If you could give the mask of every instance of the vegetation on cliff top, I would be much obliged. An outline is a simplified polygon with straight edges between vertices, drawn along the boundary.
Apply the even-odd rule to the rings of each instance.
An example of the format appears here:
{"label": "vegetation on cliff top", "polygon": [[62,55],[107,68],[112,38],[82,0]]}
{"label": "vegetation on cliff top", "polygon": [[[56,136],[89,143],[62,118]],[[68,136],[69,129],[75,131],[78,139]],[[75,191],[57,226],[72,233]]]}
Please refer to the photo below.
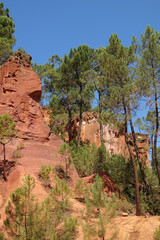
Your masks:
{"label": "vegetation on cliff top", "polygon": [[15,29],[15,25],[13,21],[12,16],[11,18],[9,14],[9,10],[8,8],[4,9],[4,6],[2,1],[0,4],[0,65],[3,64],[10,55],[12,52],[13,47],[16,41],[15,37],[14,36]]}

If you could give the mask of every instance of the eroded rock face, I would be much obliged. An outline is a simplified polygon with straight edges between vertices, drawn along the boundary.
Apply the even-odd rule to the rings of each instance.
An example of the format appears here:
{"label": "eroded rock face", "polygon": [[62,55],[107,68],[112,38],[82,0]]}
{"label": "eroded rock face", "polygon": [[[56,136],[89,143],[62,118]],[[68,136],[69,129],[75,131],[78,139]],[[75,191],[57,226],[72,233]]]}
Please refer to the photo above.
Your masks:
{"label": "eroded rock face", "polygon": [[117,185],[113,180],[112,178],[106,170],[101,170],[101,171],[92,175],[88,177],[84,177],[83,179],[88,183],[94,183],[94,181],[97,175],[101,178],[103,184],[104,190],[108,195],[110,197],[116,192],[118,192],[120,198],[120,190]]}
{"label": "eroded rock face", "polygon": [[[104,143],[106,147],[106,148],[110,153],[111,155],[116,154],[121,154],[126,157],[129,157],[129,155],[127,147],[125,141],[125,136],[123,132],[120,132],[108,124],[104,125],[103,126],[103,133]],[[81,138],[83,142],[85,142],[89,141],[90,143],[94,143],[98,148],[100,145],[100,129],[98,119],[98,113],[94,112],[87,112],[83,114],[81,133]],[[137,142],[141,159],[145,162],[147,166],[150,166],[150,158],[148,149],[149,145],[149,138],[147,134],[142,134],[136,133]],[[73,121],[73,131],[78,131],[79,119],[77,116]],[[133,154],[135,154],[133,143],[133,140],[130,133],[129,135],[129,141]]]}
{"label": "eroded rock face", "polygon": [[28,139],[39,140],[43,141],[48,139],[50,130],[45,123],[44,123],[40,105],[39,103],[42,92],[41,82],[38,76],[31,66],[30,67],[31,57],[28,55],[21,55],[18,51],[15,57],[10,57],[8,61],[3,65],[1,66],[0,71],[0,115],[7,113],[12,116],[14,121],[17,123],[16,127],[19,132],[20,136],[24,139]]}

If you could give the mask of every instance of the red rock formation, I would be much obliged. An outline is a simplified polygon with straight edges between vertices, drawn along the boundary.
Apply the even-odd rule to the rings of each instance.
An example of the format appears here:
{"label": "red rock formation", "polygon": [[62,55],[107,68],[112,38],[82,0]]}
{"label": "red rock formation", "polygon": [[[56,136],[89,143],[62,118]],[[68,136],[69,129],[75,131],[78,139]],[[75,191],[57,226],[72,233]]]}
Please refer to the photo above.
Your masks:
{"label": "red rock formation", "polygon": [[[111,155],[116,154],[121,154],[126,157],[129,157],[129,155],[126,144],[125,143],[125,136],[123,132],[120,132],[112,126],[108,124],[104,125],[103,126],[103,136],[105,145],[107,150],[109,151]],[[100,134],[98,118],[98,113],[94,112],[87,112],[83,114],[82,123],[81,134],[81,138],[84,143],[85,142],[89,141],[90,143],[94,143],[98,148],[100,145]],[[147,134],[142,134],[136,133],[136,136],[139,150],[141,158],[144,160],[148,167],[149,165],[150,167],[150,158],[148,149],[149,143],[149,138]],[[77,116],[73,121],[73,131],[78,131],[79,118]],[[129,140],[131,148],[134,154],[135,154],[132,137],[130,133],[129,136]]]}
{"label": "red rock formation", "polygon": [[31,59],[30,55],[21,55],[18,51],[15,57],[10,57],[8,61],[3,65],[1,66],[0,71],[0,115],[7,113],[12,116],[14,120],[17,124],[16,125],[17,130],[20,132],[22,138],[26,139],[39,140],[45,141],[44,140],[48,139],[50,130],[43,121],[43,117],[41,112],[41,108],[39,103],[42,92],[41,82],[38,76],[35,72],[30,65]]}
{"label": "red rock formation", "polygon": [[[18,134],[19,138],[13,138],[6,146],[6,153],[8,181],[0,181],[0,228],[2,227],[5,216],[5,206],[12,191],[20,185],[21,179],[29,173],[36,179],[36,183],[35,194],[42,202],[48,194],[46,192],[38,178],[38,171],[42,165],[50,165],[53,167],[58,164],[61,164],[65,168],[65,156],[61,156],[59,153],[59,149],[63,141],[59,138],[52,134],[49,136],[50,131],[48,127],[44,122],[42,111],[39,102],[42,91],[41,82],[38,76],[30,65],[31,57],[27,55],[22,57],[18,52],[15,57],[11,57],[0,69],[0,115],[7,113],[12,116],[16,123],[16,127],[19,133]],[[73,174],[69,177],[73,180],[69,184],[73,187],[74,183],[80,178],[73,166],[71,173]],[[3,149],[0,143],[0,174],[3,170],[3,166],[1,162],[3,158]],[[17,148],[22,154],[20,158],[13,155]],[[21,146],[23,146],[21,150]]]}
{"label": "red rock formation", "polygon": [[101,171],[98,173],[96,173],[88,177],[82,178],[88,183],[93,183],[95,178],[96,178],[97,175],[101,177],[102,183],[103,181],[104,190],[110,197],[113,193],[118,192],[120,198],[120,191],[118,187],[115,182],[114,182],[112,178],[108,173],[107,171],[103,170]]}

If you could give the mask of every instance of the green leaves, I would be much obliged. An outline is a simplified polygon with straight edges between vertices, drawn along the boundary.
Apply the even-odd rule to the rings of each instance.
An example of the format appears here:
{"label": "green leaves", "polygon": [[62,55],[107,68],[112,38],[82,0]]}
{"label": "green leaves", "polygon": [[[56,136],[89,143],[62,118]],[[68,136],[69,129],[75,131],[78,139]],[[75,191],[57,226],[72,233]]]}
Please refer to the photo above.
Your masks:
{"label": "green leaves", "polygon": [[10,196],[10,200],[9,200],[5,210],[7,217],[5,221],[4,220],[4,224],[10,236],[12,236],[16,239],[42,239],[44,238],[38,238],[38,236],[40,237],[40,232],[41,226],[39,225],[40,217],[37,215],[40,213],[40,209],[38,205],[37,201],[32,193],[33,188],[34,190],[35,184],[35,179],[29,175],[27,175],[23,180],[23,184],[13,192]]}
{"label": "green leaves", "polygon": [[15,131],[16,124],[13,120],[12,117],[7,114],[5,114],[0,116],[0,142],[1,144],[5,144],[9,142],[13,137],[16,137],[16,129]]}
{"label": "green leaves", "polygon": [[13,20],[9,15],[9,10],[7,9],[3,9],[3,3],[0,3],[0,65],[4,63],[7,58],[8,58],[12,51],[13,45],[14,45],[16,40],[13,34],[14,34],[15,30],[14,31],[15,24],[14,26]]}

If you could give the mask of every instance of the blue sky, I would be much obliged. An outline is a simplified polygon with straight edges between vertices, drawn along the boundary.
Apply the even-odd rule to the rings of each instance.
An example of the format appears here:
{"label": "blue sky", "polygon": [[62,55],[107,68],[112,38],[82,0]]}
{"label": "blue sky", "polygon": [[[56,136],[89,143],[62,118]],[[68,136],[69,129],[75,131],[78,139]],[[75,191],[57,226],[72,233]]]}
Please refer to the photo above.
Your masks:
{"label": "blue sky", "polygon": [[[57,54],[63,57],[65,53],[69,53],[70,48],[77,47],[82,44],[86,44],[93,48],[97,48],[100,46],[107,46],[109,37],[113,33],[117,33],[123,44],[126,46],[130,45],[132,36],[134,35],[140,39],[141,32],[143,34],[148,23],[156,30],[160,31],[160,0],[133,0],[135,1],[127,0],[59,0],[55,1],[55,0],[4,0],[4,6],[9,8],[11,17],[13,17],[15,25],[15,35],[17,42],[15,46],[15,50],[20,47],[24,48],[32,57],[32,61],[41,64],[45,64],[52,55]],[[142,103],[141,109],[135,119],[140,116],[145,115],[147,111],[144,106]]]}
{"label": "blue sky", "polygon": [[69,52],[70,48],[76,47],[83,44],[86,44],[93,48],[96,48],[107,45],[109,37],[113,33],[117,33],[123,44],[126,46],[130,45],[133,34],[139,38],[141,33],[143,33],[148,23],[157,30],[160,30],[160,19],[159,14],[160,4],[160,0],[136,0],[132,1],[126,0],[79,0],[44,0],[46,1],[38,0],[4,0],[4,6],[9,8],[11,17],[13,17],[15,25],[15,34],[17,41],[15,48],[16,49],[20,47],[24,48],[32,57],[33,62],[37,62],[39,64],[43,64],[47,62],[48,58],[54,54],[58,54],[62,57]]}

